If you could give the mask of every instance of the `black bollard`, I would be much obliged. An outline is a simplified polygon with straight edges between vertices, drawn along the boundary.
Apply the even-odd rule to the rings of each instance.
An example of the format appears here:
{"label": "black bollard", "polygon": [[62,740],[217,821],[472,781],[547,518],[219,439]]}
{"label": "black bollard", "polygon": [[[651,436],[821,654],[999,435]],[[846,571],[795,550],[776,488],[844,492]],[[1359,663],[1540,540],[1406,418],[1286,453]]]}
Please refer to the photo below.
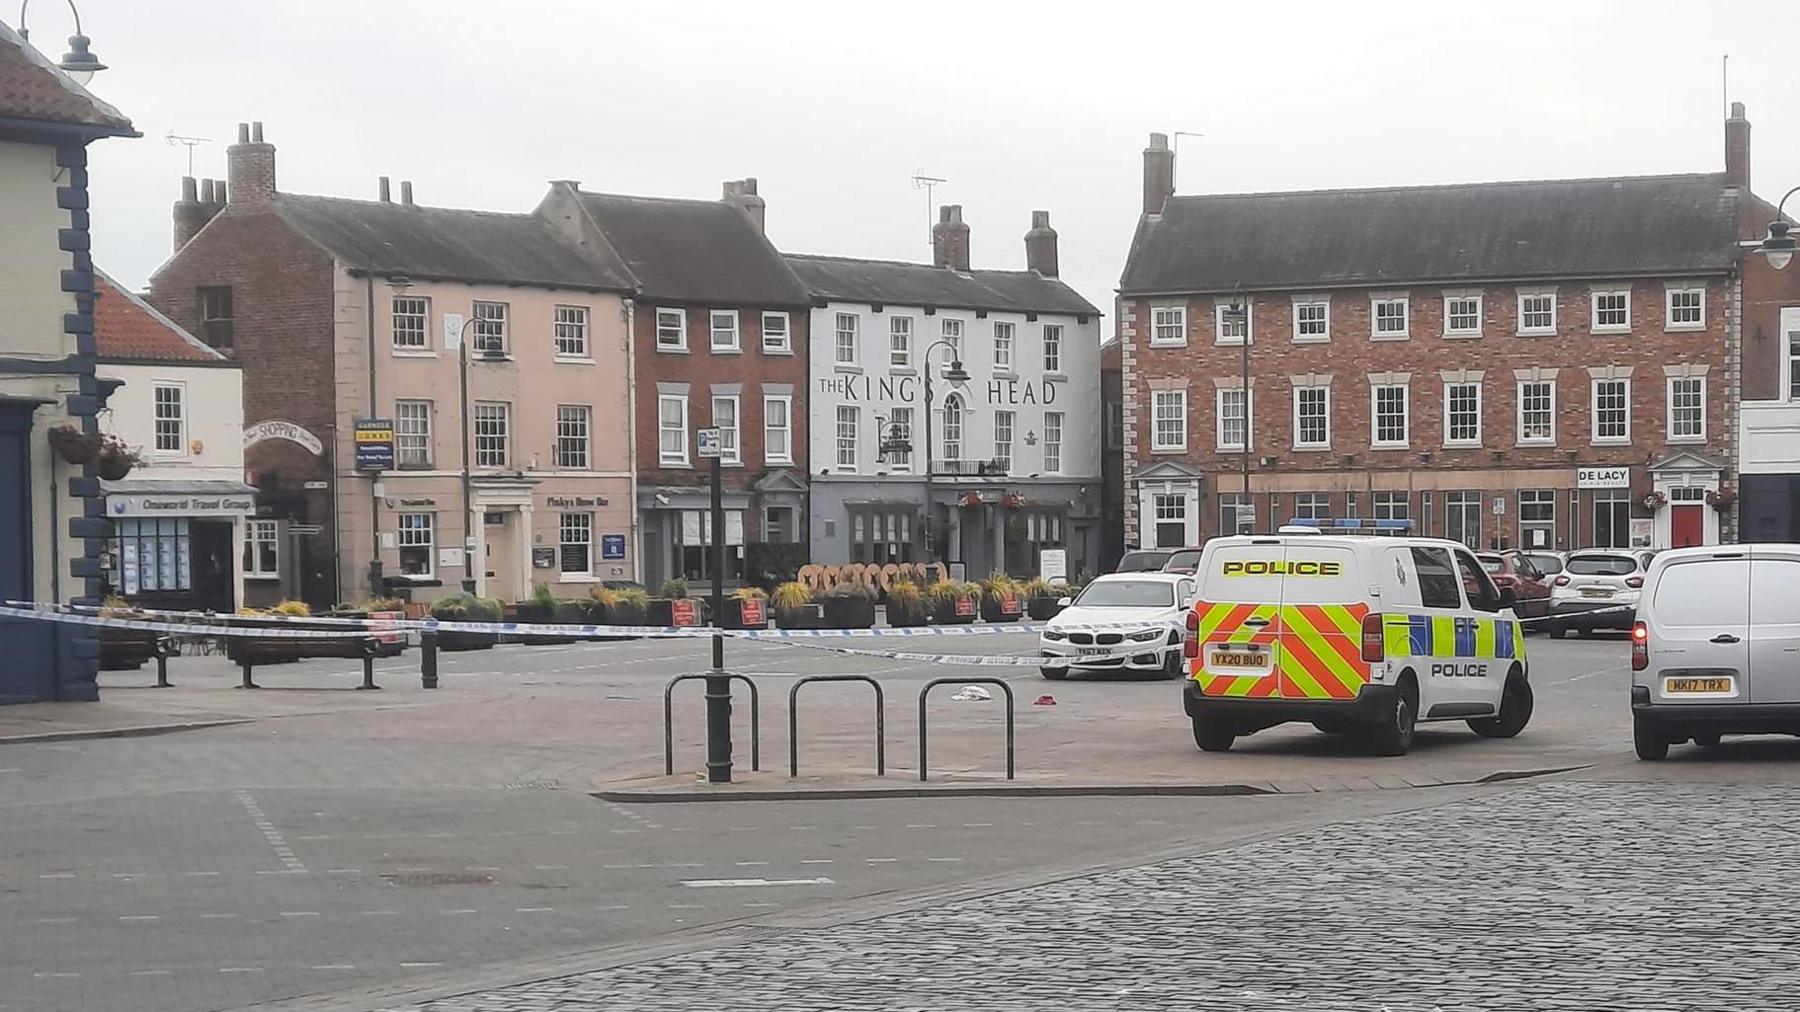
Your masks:
{"label": "black bollard", "polygon": [[157,666],[157,678],[156,687],[173,687],[168,678],[167,662],[170,650],[170,641],[166,638],[158,638],[154,654]]}
{"label": "black bollard", "polygon": [[423,689],[431,690],[438,688],[438,632],[434,629],[425,629],[421,634],[420,640],[421,650],[421,683]]}
{"label": "black bollard", "polygon": [[377,690],[382,688],[374,682],[373,663],[379,649],[379,644],[373,637],[363,641],[363,683],[356,688],[360,690]]}

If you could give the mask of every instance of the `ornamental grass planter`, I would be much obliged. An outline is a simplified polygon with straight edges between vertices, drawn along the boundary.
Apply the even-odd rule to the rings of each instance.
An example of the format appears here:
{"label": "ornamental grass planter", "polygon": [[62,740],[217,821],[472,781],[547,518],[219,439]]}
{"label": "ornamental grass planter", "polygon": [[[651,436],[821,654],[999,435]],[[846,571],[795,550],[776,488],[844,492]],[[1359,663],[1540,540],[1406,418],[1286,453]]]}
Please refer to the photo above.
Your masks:
{"label": "ornamental grass planter", "polygon": [[771,613],[765,598],[727,598],[724,602],[723,613],[718,624],[722,629],[767,630]]}
{"label": "ornamental grass planter", "polygon": [[972,624],[979,615],[979,606],[975,595],[971,594],[933,601],[932,619],[935,624]]}
{"label": "ornamental grass planter", "polygon": [[821,628],[838,629],[851,629],[872,628],[876,621],[876,603],[870,598],[852,595],[837,595],[824,598],[822,602]]}
{"label": "ornamental grass planter", "polygon": [[778,609],[774,611],[774,619],[778,628],[788,630],[823,629],[829,627],[825,624],[823,604],[810,603],[793,608]]}
{"label": "ornamental grass planter", "polygon": [[1024,611],[1024,600],[1016,594],[998,598],[983,595],[980,608],[981,616],[987,623],[1011,623],[1019,621]]}
{"label": "ornamental grass planter", "polygon": [[1026,600],[1026,607],[1028,615],[1035,621],[1045,621],[1059,614],[1065,608],[1060,603],[1061,597],[1047,595],[1032,596]]}

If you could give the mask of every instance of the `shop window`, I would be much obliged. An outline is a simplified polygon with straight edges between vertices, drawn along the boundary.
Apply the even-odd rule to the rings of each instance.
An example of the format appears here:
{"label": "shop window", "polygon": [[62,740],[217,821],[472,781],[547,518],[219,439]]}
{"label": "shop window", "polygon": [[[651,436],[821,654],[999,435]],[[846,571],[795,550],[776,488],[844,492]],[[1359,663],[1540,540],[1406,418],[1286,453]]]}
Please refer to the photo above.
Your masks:
{"label": "shop window", "polygon": [[[435,515],[431,513],[401,513],[397,515],[400,568],[403,575],[429,577],[434,573],[434,553]],[[465,565],[473,568],[474,560],[465,560]]]}
{"label": "shop window", "polygon": [[851,527],[851,558],[853,562],[882,564],[911,562],[914,558],[913,538],[914,528],[914,514],[910,511],[871,509],[852,509],[850,517]]}
{"label": "shop window", "polygon": [[242,565],[242,570],[246,578],[261,579],[279,577],[279,538],[278,521],[270,519],[253,519],[246,521]]}
{"label": "shop window", "polygon": [[559,520],[559,560],[560,572],[564,574],[589,575],[592,570],[592,557],[593,513],[561,513]]}
{"label": "shop window", "polygon": [[191,591],[191,536],[190,521],[183,518],[120,518],[115,521],[115,572],[114,585],[126,595],[155,592]]}
{"label": "shop window", "polygon": [[1615,489],[1595,492],[1593,502],[1593,527],[1592,546],[1603,548],[1625,548],[1630,546],[1630,496],[1628,490]]}
{"label": "shop window", "polygon": [[[678,567],[683,578],[692,581],[710,581],[712,577],[711,510],[686,510],[680,512],[681,522],[674,532]],[[724,581],[740,581],[743,574],[743,510],[725,510],[726,529],[725,533],[726,553]]]}

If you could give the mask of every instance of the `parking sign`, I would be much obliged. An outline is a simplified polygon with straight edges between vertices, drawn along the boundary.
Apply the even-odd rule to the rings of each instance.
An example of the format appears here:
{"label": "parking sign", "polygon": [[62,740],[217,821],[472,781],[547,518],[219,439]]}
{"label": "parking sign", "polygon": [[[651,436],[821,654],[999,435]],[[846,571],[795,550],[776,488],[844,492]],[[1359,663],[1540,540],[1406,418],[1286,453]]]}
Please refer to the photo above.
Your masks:
{"label": "parking sign", "polygon": [[717,428],[702,428],[697,431],[697,448],[698,456],[703,459],[721,457],[721,430]]}

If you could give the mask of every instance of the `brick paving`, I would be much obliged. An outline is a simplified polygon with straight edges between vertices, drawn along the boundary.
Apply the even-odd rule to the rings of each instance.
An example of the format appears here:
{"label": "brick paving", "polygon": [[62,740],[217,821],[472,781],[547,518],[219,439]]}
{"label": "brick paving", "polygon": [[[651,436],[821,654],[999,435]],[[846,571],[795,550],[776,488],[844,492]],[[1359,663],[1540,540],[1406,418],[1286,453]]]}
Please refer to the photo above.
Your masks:
{"label": "brick paving", "polygon": [[1653,783],[1555,783],[1517,789],[1412,812],[1340,823],[1176,860],[1093,875],[861,922],[807,930],[771,931],[702,952],[412,1005],[399,1012],[570,1012],[574,1010],[913,1010],[989,1012],[1012,1009],[1530,1010],[1788,1008],[1800,989],[1800,942],[1787,887],[1799,845],[1800,787]]}

